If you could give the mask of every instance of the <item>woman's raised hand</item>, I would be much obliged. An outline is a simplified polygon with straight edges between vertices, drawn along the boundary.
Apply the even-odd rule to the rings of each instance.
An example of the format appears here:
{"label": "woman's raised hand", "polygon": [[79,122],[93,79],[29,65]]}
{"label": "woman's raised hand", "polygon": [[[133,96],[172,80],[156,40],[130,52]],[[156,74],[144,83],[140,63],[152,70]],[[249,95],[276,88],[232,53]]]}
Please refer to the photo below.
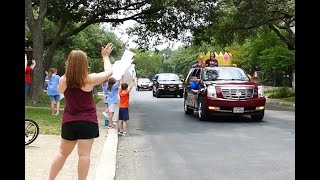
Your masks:
{"label": "woman's raised hand", "polygon": [[108,43],[106,46],[102,46],[101,51],[102,57],[109,57],[110,54],[114,48],[113,44],[112,43]]}

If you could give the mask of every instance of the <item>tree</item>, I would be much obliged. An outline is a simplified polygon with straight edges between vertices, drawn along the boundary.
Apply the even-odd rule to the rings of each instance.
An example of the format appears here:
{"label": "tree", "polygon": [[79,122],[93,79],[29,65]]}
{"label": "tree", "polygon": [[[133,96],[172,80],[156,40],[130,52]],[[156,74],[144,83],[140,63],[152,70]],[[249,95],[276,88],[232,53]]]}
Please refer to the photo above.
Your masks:
{"label": "tree", "polygon": [[255,38],[248,38],[244,44],[240,47],[236,48],[239,52],[235,53],[231,51],[232,54],[234,54],[232,58],[237,65],[245,69],[249,74],[253,74],[256,71],[261,69],[261,61],[258,59],[262,52],[263,51],[268,48],[280,46],[281,47],[285,47],[285,45],[273,31],[267,29],[265,30],[260,30]]}
{"label": "tree", "polygon": [[[72,36],[77,34],[90,25],[104,22],[111,23],[115,26],[128,20],[134,20],[140,24],[136,29],[137,33],[142,36],[141,40],[150,40],[150,34],[161,34],[169,38],[176,38],[186,29],[198,24],[192,22],[201,19],[203,15],[207,13],[214,4],[214,1],[208,0],[193,0],[189,1],[179,0],[165,0],[161,1],[153,0],[128,0],[124,1],[112,0],[96,0],[94,1],[80,0],[75,1],[65,0],[54,1],[44,0],[39,1],[25,0],[25,12],[27,25],[31,33],[34,52],[34,57],[38,64],[34,71],[36,78],[33,80],[31,100],[34,102],[40,102],[42,97],[43,77],[43,66],[47,69],[50,65],[55,52],[60,43]],[[46,18],[59,25],[50,44],[47,52],[44,57],[43,25]]]}
{"label": "tree", "polygon": [[295,26],[295,2],[292,0],[267,0],[263,1],[243,0],[222,0],[217,3],[216,11],[212,11],[210,15],[206,17],[206,22],[209,24],[204,24],[194,31],[193,37],[196,44],[202,41],[202,40],[210,42],[213,38],[223,44],[231,44],[235,40],[242,42],[248,37],[253,37],[261,27],[266,27],[274,31],[279,38],[286,44],[289,50],[295,50],[295,34],[293,29]]}
{"label": "tree", "polygon": [[89,64],[91,72],[99,72],[103,69],[103,64],[99,50],[101,46],[102,42],[112,42],[115,48],[110,55],[113,57],[111,60],[112,61],[120,59],[124,51],[124,43],[119,40],[113,32],[109,32],[101,27],[97,25],[90,25],[89,27],[79,33],[78,35],[71,39],[68,39],[66,43],[63,46],[59,47],[53,58],[53,66],[58,68],[60,74],[64,74],[64,66],[66,57],[72,49],[80,49],[84,51],[88,56]]}
{"label": "tree", "polygon": [[137,51],[135,57],[134,64],[135,62],[137,75],[139,77],[149,77],[157,73],[158,73],[160,66],[162,62],[162,58],[160,53],[159,52],[151,51],[147,51],[141,52]]}
{"label": "tree", "polygon": [[261,68],[266,71],[270,71],[274,70],[279,71],[283,71],[287,73],[291,74],[294,68],[295,62],[295,54],[291,51],[286,48],[277,46],[278,47],[274,47],[268,48],[262,51],[260,56],[258,58],[261,64]]}
{"label": "tree", "polygon": [[32,7],[35,3],[30,0],[25,0],[25,18],[29,29],[31,33],[33,45],[33,57],[36,61],[37,64],[33,71],[33,79],[31,95],[31,101],[35,103],[38,102],[42,102],[43,84],[44,83],[43,79],[43,50],[44,52],[43,43],[43,31],[42,29],[45,18],[47,11],[47,0],[41,0],[37,9],[38,10],[37,17],[33,14],[33,7]]}

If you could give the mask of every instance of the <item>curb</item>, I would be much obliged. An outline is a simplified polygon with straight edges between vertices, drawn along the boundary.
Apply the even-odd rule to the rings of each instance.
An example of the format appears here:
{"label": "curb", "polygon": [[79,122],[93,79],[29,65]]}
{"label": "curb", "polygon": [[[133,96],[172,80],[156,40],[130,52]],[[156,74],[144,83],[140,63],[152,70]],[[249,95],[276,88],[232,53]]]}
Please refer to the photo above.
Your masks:
{"label": "curb", "polygon": [[110,129],[109,128],[107,137],[104,143],[104,145],[101,153],[99,162],[97,166],[94,178],[94,180],[114,180],[115,176],[116,168],[116,157],[118,140],[118,136],[117,129]]}
{"label": "curb", "polygon": [[[93,179],[96,180],[114,180],[116,171],[116,158],[118,146],[118,124],[115,128],[109,129],[108,130],[107,138],[106,139],[103,146],[100,157],[99,162],[96,168],[95,174]],[[115,110],[114,117],[112,118],[118,122],[118,118],[119,106],[117,106]]]}

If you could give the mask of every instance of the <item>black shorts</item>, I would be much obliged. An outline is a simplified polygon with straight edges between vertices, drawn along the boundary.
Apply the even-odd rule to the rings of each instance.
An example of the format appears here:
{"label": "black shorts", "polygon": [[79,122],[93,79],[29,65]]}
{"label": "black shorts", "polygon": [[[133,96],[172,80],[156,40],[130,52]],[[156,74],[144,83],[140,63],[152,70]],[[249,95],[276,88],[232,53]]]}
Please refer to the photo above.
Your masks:
{"label": "black shorts", "polygon": [[90,122],[86,121],[76,121],[74,122],[67,122],[62,125],[61,132],[61,137],[64,139],[72,141],[72,140],[85,139],[90,139],[99,137],[99,128],[97,123]]}
{"label": "black shorts", "polygon": [[119,120],[124,120],[125,121],[129,120],[129,113],[128,108],[119,108]]}

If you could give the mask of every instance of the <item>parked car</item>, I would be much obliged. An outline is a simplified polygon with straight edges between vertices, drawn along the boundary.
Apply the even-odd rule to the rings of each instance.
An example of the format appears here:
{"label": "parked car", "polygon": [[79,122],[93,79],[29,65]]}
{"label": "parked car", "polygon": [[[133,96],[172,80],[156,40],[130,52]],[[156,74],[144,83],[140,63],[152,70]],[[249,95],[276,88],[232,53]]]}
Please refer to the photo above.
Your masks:
{"label": "parked car", "polygon": [[137,81],[137,85],[136,90],[139,91],[142,89],[151,90],[152,90],[152,81],[151,83],[150,79],[146,78],[139,78]]}
{"label": "parked car", "polygon": [[179,95],[182,99],[183,95],[183,89],[182,82],[177,74],[171,73],[159,73],[161,74],[156,74],[154,78],[153,79],[153,88],[152,93],[154,97],[160,97],[163,95],[173,95],[176,97]]}
{"label": "parked car", "polygon": [[206,67],[202,68],[192,68],[189,72],[184,84],[184,110],[186,114],[193,114],[194,111],[197,111],[200,120],[206,120],[210,115],[251,115],[251,119],[257,121],[261,121],[264,117],[266,99],[264,96],[263,86],[258,86],[258,83],[250,79],[243,69],[236,67]]}

